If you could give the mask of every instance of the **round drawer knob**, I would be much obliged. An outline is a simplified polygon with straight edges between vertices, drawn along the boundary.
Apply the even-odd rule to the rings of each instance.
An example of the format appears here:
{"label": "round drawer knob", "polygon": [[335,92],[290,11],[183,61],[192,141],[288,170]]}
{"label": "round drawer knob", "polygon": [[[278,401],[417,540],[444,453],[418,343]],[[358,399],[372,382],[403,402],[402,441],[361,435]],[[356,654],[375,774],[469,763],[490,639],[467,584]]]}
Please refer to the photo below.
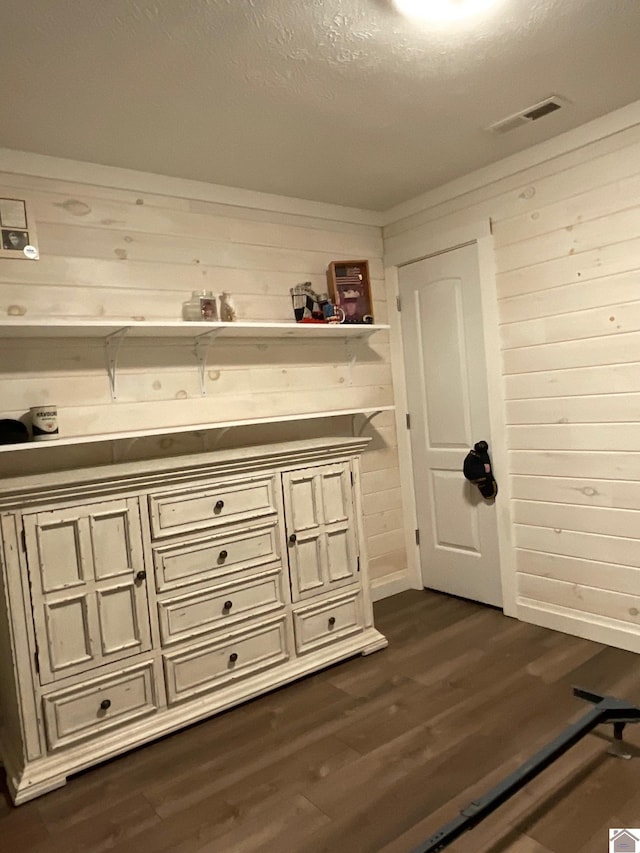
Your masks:
{"label": "round drawer knob", "polygon": [[328,622],[329,627],[333,627],[334,626],[336,622],[336,618],[334,616],[330,616],[332,617],[329,617]]}
{"label": "round drawer knob", "polygon": [[231,609],[234,603],[230,600],[228,600],[224,602],[223,609],[226,611],[232,610]]}
{"label": "round drawer knob", "polygon": [[235,653],[231,653],[229,657],[229,662],[231,663],[235,663],[238,659],[238,654],[234,652]]}
{"label": "round drawer knob", "polygon": [[142,581],[146,579],[146,571],[142,570],[138,571],[135,577],[136,580],[141,582]]}
{"label": "round drawer knob", "polygon": [[225,550],[221,550],[219,554],[218,558],[220,562],[224,562],[228,556],[228,552]]}
{"label": "round drawer knob", "polygon": [[297,540],[297,535],[294,533],[292,533],[289,537],[289,543],[291,544],[295,544]]}
{"label": "round drawer knob", "polygon": [[109,699],[105,699],[101,701],[100,705],[100,709],[105,711],[109,709],[111,706],[111,702]]}
{"label": "round drawer knob", "polygon": [[214,512],[218,513],[221,512],[224,507],[224,501],[222,500],[218,500],[215,504],[214,508]]}

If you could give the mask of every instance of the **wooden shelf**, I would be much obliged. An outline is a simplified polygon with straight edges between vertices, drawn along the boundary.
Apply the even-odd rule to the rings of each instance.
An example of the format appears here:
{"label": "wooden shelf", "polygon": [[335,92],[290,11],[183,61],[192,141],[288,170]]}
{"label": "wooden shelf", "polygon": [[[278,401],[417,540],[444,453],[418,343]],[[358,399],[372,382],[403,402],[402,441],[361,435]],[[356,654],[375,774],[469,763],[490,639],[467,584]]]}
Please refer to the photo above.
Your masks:
{"label": "wooden shelf", "polygon": [[155,321],[83,320],[53,318],[49,320],[26,320],[21,317],[9,320],[0,320],[0,339],[61,339],[98,340],[104,343],[107,369],[112,400],[117,400],[116,383],[118,358],[121,347],[125,340],[138,339],[190,340],[194,345],[200,378],[201,394],[205,396],[205,383],[204,376],[208,350],[219,337],[242,339],[291,338],[297,341],[331,337],[335,339],[364,338],[379,330],[390,329],[390,325],[346,324],[306,324],[291,322],[217,322]]}
{"label": "wooden shelf", "polygon": [[395,406],[380,406],[363,409],[346,409],[275,416],[251,419],[223,421],[214,423],[203,423],[169,427],[155,428],[89,435],[66,436],[43,441],[31,441],[18,444],[0,445],[0,453],[51,449],[56,447],[105,442],[128,440],[181,433],[218,430],[236,427],[344,416],[364,415],[368,420],[384,411],[393,411]]}
{"label": "wooden shelf", "polygon": [[[292,322],[231,322],[142,321],[75,319],[26,320],[22,318],[0,320],[0,339],[59,339],[100,340],[104,342],[108,375],[112,400],[117,400],[116,381],[118,354],[124,339],[183,339],[195,342],[195,352],[200,376],[201,392],[205,394],[204,374],[208,349],[219,337],[261,340],[265,338],[294,338],[300,342],[304,339],[330,338],[342,339],[367,337],[377,331],[390,329],[389,325],[299,324]],[[0,446],[0,453],[19,452],[74,445],[139,439],[145,437],[170,435],[180,433],[219,430],[236,427],[332,417],[363,415],[369,420],[379,412],[394,410],[393,405],[364,409],[343,409],[249,419],[202,423],[87,435],[64,436],[50,440]]]}
{"label": "wooden shelf", "polygon": [[262,338],[268,337],[281,338],[367,337],[377,331],[390,329],[389,325],[343,324],[300,324],[293,322],[252,322],[242,321],[227,323],[223,322],[147,321],[72,319],[66,320],[55,318],[39,320],[16,318],[0,320],[0,338],[85,338],[106,339],[113,335],[124,335],[128,338],[199,338],[203,336],[211,337]]}

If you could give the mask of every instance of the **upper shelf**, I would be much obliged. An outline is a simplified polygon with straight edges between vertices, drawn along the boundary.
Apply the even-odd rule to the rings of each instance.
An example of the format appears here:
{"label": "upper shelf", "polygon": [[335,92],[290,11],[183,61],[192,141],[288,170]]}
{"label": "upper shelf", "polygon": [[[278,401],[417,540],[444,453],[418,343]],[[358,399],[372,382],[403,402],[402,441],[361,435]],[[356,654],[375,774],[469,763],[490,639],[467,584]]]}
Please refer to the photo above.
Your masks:
{"label": "upper shelf", "polygon": [[126,332],[127,338],[195,338],[203,336],[212,336],[258,338],[271,337],[276,338],[356,337],[366,337],[379,330],[389,330],[389,325],[300,323],[290,322],[252,322],[244,321],[228,322],[183,321],[179,320],[157,321],[66,319],[55,318],[38,320],[17,318],[0,320],[0,338],[108,338],[112,335]]}

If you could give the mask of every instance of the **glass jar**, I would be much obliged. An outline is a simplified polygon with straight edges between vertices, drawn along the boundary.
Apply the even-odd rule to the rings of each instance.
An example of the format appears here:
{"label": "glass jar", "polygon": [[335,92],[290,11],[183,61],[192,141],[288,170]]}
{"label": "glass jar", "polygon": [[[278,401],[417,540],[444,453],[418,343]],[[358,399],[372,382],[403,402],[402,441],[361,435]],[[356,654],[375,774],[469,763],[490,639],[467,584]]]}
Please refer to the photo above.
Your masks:
{"label": "glass jar", "polygon": [[201,290],[199,291],[193,291],[191,298],[182,304],[182,316],[185,321],[214,321],[218,320],[217,313],[216,299],[211,290]]}
{"label": "glass jar", "polygon": [[225,322],[231,322],[237,320],[237,315],[234,303],[231,296],[228,292],[221,292],[220,297],[220,319]]}

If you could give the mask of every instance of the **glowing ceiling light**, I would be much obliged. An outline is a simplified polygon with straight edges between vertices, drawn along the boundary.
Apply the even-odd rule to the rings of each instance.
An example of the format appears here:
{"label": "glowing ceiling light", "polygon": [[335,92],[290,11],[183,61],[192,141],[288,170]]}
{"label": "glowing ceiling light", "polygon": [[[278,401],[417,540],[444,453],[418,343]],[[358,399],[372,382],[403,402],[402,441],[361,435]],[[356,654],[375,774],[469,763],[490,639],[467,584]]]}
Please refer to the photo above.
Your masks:
{"label": "glowing ceiling light", "polygon": [[471,17],[484,11],[497,4],[501,0],[393,0],[399,12],[407,16],[435,22],[443,22],[456,21]]}

